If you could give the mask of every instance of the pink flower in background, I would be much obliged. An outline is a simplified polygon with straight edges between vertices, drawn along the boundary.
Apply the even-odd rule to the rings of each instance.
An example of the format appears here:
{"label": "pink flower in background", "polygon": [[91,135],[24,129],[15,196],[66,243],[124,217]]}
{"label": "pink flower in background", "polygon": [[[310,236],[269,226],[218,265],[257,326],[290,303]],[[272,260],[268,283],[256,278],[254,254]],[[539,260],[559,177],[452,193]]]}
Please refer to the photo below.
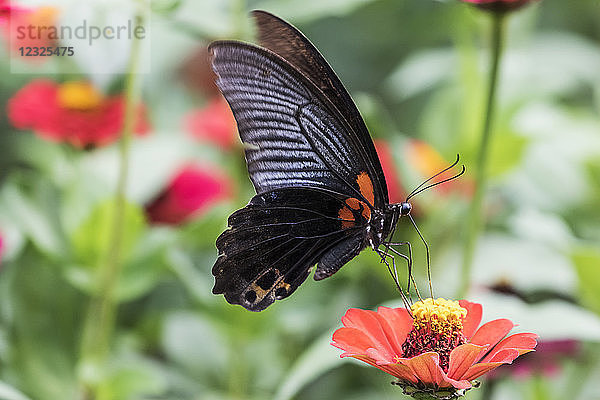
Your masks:
{"label": "pink flower in background", "polygon": [[482,9],[499,12],[504,12],[518,9],[519,8],[535,1],[540,1],[538,0],[461,0],[461,1],[473,4]]}
{"label": "pink flower in background", "polygon": [[146,209],[149,220],[154,223],[179,224],[200,216],[217,203],[230,199],[232,195],[232,184],[230,178],[222,171],[214,167],[207,166],[189,165],[180,170],[162,193],[148,205]]}
{"label": "pink flower in background", "polygon": [[[46,79],[38,79],[30,82],[16,93],[8,102],[8,116],[11,123],[18,129],[30,129],[44,139],[55,142],[67,142],[78,148],[86,148],[107,145],[117,140],[123,128],[124,99],[121,95],[111,96],[106,96],[99,92],[91,83],[83,81],[72,81],[60,84]],[[140,107],[135,132],[139,134],[145,134],[149,129],[149,125],[146,119],[144,108]]]}
{"label": "pink flower in background", "polygon": [[[21,47],[39,47],[56,46],[56,41],[48,28],[56,26],[58,13],[58,9],[53,7],[47,6],[35,8],[25,8],[14,4],[14,2],[6,1],[0,3],[0,30],[7,42],[11,43],[12,50],[16,52]],[[23,60],[30,62],[42,62],[48,59],[48,57],[23,57]]]}
{"label": "pink flower in background", "polygon": [[[8,0],[0,0],[0,26],[7,26],[10,19],[22,14],[31,13],[33,10],[26,8],[16,5],[15,3]],[[8,29],[4,32],[8,33]]]}
{"label": "pink flower in background", "polygon": [[231,150],[239,141],[237,133],[236,123],[232,113],[225,99],[221,97],[215,97],[204,107],[197,110],[193,111],[186,116],[184,122],[185,128],[194,137],[201,141],[209,142],[218,146],[225,150]]}
{"label": "pink flower in background", "polygon": [[573,339],[539,341],[535,351],[516,360],[511,368],[500,367],[489,377],[496,378],[509,375],[518,378],[527,378],[537,374],[552,378],[558,375],[562,368],[561,362],[568,359],[573,360],[581,355],[581,343]]}
{"label": "pink flower in background", "polygon": [[0,25],[2,25],[8,23],[8,19],[10,18],[12,13],[14,12],[16,7],[7,0],[0,0]]}
{"label": "pink flower in background", "polygon": [[504,364],[508,364],[520,356],[535,349],[537,335],[530,333],[519,333],[507,336],[515,325],[509,319],[497,319],[479,326],[482,318],[482,305],[464,300],[452,301],[441,298],[429,299],[413,303],[410,314],[405,308],[378,307],[377,312],[350,308],[342,318],[343,327],[334,332],[331,344],[345,351],[340,357],[353,357],[398,378],[397,384],[417,390],[448,388],[454,390],[464,390],[472,387],[472,380]]}
{"label": "pink flower in background", "polygon": [[390,203],[400,203],[404,201],[407,195],[402,186],[401,183],[394,160],[393,155],[388,142],[381,139],[375,139],[374,144],[385,176],[388,192]]}

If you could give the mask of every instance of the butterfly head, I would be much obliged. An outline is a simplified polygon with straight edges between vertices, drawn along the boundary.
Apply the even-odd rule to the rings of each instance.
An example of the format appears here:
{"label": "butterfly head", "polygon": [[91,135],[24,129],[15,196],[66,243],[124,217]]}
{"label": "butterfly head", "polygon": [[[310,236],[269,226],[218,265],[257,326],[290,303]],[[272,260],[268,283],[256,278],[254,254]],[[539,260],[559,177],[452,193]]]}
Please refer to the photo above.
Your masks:
{"label": "butterfly head", "polygon": [[409,215],[412,209],[412,206],[410,202],[405,201],[401,203],[400,204],[400,214],[401,216],[405,216]]}

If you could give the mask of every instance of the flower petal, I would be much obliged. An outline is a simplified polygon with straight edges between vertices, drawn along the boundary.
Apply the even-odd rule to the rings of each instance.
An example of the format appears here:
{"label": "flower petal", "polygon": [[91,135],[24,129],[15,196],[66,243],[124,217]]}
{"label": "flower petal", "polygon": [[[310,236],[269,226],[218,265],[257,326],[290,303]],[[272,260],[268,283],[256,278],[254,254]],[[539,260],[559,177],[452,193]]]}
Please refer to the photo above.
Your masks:
{"label": "flower petal", "polygon": [[373,347],[373,343],[364,332],[358,329],[342,327],[336,330],[333,335],[331,344],[336,347],[345,351],[341,356],[342,357],[350,356],[356,354],[365,355],[368,348]]}
{"label": "flower petal", "polygon": [[467,316],[462,320],[463,328],[463,333],[466,338],[469,339],[472,337],[480,323],[482,318],[482,305],[478,303],[470,302],[466,300],[460,300],[459,305],[467,310]]}
{"label": "flower petal", "polygon": [[376,315],[380,321],[380,323],[385,332],[388,339],[392,345],[397,356],[398,355],[402,355],[402,346],[408,334],[413,329],[413,320],[412,318],[405,308],[390,308],[382,306],[378,308]]}
{"label": "flower petal", "polygon": [[418,378],[414,374],[410,367],[402,364],[390,364],[386,365],[378,365],[377,367],[386,372],[402,380],[410,382],[414,384],[418,383]]}
{"label": "flower petal", "polygon": [[391,362],[396,354],[394,354],[394,350],[387,337],[374,311],[352,308],[347,310],[346,314],[342,318],[342,322],[346,327],[360,329],[372,342],[372,347],[378,350],[381,355]]}
{"label": "flower petal", "polygon": [[481,353],[487,349],[487,346],[482,346],[469,343],[457,346],[450,354],[449,362],[448,377],[460,380],[466,372],[475,362],[480,357]]}
{"label": "flower petal", "polygon": [[448,387],[453,387],[459,389],[466,389],[472,386],[470,382],[466,380],[457,380],[449,378],[444,372],[439,365],[439,354],[432,352],[427,352],[415,357],[409,358],[403,358],[399,359],[399,362],[409,367],[413,372],[420,382],[429,387],[443,388]]}
{"label": "flower petal", "polygon": [[390,358],[388,354],[379,350],[379,349],[374,348],[370,348],[366,350],[366,355],[371,358],[379,365],[388,364],[392,363],[393,358]]}
{"label": "flower petal", "polygon": [[381,364],[377,364],[374,360],[367,356],[351,356],[354,358],[369,364],[385,372],[402,380],[413,383],[418,383],[418,379],[409,367],[405,365],[397,363]]}
{"label": "flower petal", "polygon": [[519,352],[514,349],[505,349],[497,354],[490,362],[483,363],[479,363],[475,364],[469,368],[463,376],[463,379],[472,380],[503,364],[510,363],[519,356]]}
{"label": "flower petal", "polygon": [[502,339],[503,339],[514,326],[514,325],[509,319],[496,319],[481,326],[470,339],[469,343],[480,345],[489,345],[491,349],[494,346]]}
{"label": "flower petal", "polygon": [[399,360],[399,362],[409,367],[420,381],[426,385],[440,387],[444,382],[443,372],[439,364],[439,354],[432,352],[427,352],[411,358],[403,358]]}
{"label": "flower petal", "polygon": [[489,362],[497,354],[501,351],[505,349],[514,349],[518,350],[520,355],[533,350],[537,344],[537,340],[538,335],[531,333],[518,333],[520,334],[515,334],[508,337],[499,342],[490,352],[490,353],[483,358],[480,362]]}

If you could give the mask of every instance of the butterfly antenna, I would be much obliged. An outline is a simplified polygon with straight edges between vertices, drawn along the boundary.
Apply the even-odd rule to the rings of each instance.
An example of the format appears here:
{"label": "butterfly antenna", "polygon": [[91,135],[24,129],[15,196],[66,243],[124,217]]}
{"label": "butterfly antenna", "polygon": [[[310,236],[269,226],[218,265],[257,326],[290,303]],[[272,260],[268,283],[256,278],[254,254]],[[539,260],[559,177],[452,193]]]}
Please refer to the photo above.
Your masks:
{"label": "butterfly antenna", "polygon": [[461,170],[462,171],[457,174],[453,176],[429,185],[417,191],[407,198],[407,202],[409,198],[414,196],[428,189],[444,183],[455,179],[459,177],[465,173],[466,169],[464,165],[463,165]]}
{"label": "butterfly antenna", "polygon": [[417,194],[429,188],[445,182],[449,180],[454,179],[461,175],[464,171],[457,175],[453,177],[430,185],[425,188],[421,189],[424,185],[437,177],[442,174],[453,168],[458,164],[459,160],[459,154],[457,154],[456,160],[451,165],[440,171],[424,181],[420,184],[407,196],[406,201],[413,197]]}
{"label": "butterfly antenna", "polygon": [[433,291],[431,276],[430,257],[430,252],[428,244],[418,228],[414,220],[410,214],[408,214],[408,216],[412,224],[425,246],[426,252],[427,272],[429,287],[430,294],[431,298],[434,298]]}

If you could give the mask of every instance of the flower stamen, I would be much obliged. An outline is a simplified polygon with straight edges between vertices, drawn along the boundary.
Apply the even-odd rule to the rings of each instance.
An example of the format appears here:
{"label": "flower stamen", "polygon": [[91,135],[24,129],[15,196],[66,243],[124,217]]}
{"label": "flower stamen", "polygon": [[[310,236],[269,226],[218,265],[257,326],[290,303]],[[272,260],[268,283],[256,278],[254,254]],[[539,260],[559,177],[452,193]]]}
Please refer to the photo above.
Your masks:
{"label": "flower stamen", "polygon": [[75,81],[71,81],[60,85],[57,92],[57,101],[61,107],[72,110],[87,111],[93,110],[101,104],[103,97],[101,93],[91,84],[87,82]]}
{"label": "flower stamen", "polygon": [[412,305],[411,310],[414,318],[413,327],[402,347],[404,357],[414,357],[426,352],[435,352],[439,354],[440,366],[444,371],[448,371],[450,352],[459,345],[466,342],[463,330],[462,320],[467,314],[467,310],[459,305],[458,301],[453,301],[442,298],[435,299],[427,298]]}

